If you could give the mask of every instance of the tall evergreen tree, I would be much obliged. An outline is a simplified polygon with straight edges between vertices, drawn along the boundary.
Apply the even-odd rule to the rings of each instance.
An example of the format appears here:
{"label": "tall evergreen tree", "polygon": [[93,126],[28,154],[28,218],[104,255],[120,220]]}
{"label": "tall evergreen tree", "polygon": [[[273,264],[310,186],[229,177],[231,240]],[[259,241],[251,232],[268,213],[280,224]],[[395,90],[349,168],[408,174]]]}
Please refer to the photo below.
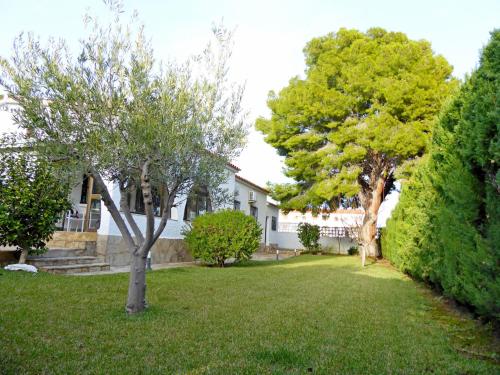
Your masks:
{"label": "tall evergreen tree", "polygon": [[482,53],[480,66],[461,88],[459,94],[444,110],[435,126],[430,152],[416,170],[409,180],[404,183],[400,200],[382,236],[383,254],[401,270],[435,285],[448,295],[465,304],[472,306],[480,315],[500,319],[500,284],[498,278],[500,271],[500,181],[500,109],[498,102],[500,91],[500,31],[493,32],[491,40]]}
{"label": "tall evergreen tree", "polygon": [[273,114],[269,119],[260,118],[255,126],[266,135],[266,140],[285,156],[286,175],[294,179],[296,183],[273,186],[274,197],[281,201],[283,209],[317,209],[327,202],[333,209],[341,198],[350,198],[349,202],[360,205],[365,212],[361,235],[363,265],[366,255],[377,256],[379,252],[376,237],[376,223],[384,192],[390,187],[396,168],[404,168],[425,152],[435,116],[444,101],[458,84],[451,76],[452,68],[442,56],[435,55],[427,41],[411,41],[404,33],[388,32],[380,28],[372,28],[365,33],[344,29],[310,41],[304,49],[307,67],[305,80],[295,76],[279,94],[271,92],[267,103]]}

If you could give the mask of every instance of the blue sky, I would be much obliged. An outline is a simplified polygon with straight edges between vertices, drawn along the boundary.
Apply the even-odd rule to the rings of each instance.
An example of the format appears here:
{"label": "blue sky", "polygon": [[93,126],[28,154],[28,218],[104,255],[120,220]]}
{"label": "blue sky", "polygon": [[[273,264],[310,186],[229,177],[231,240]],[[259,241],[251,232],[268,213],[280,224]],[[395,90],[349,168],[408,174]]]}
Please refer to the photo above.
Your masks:
{"label": "blue sky", "polygon": [[[455,68],[454,74],[461,78],[476,67],[480,50],[489,39],[489,32],[496,27],[500,27],[500,0],[454,1],[445,0],[397,1],[390,0],[364,1],[331,0],[287,1],[260,0],[248,1],[171,1],[125,0],[125,9],[129,11],[137,9],[159,59],[182,59],[201,50],[208,39],[212,23],[223,19],[226,26],[236,29],[232,68],[233,79],[246,82],[245,106],[250,111],[249,122],[253,124],[256,117],[268,115],[266,100],[268,91],[283,88],[292,76],[300,75],[304,69],[302,50],[307,40],[344,27],[365,30],[374,26],[380,26],[392,31],[402,31],[413,39],[426,39],[430,41],[435,52],[443,55]],[[32,31],[44,38],[49,36],[63,37],[72,45],[76,45],[79,37],[85,34],[82,17],[88,7],[95,13],[101,13],[105,9],[100,0],[63,1],[59,0],[0,0],[1,27],[0,38],[0,55],[9,57],[13,38],[22,31]],[[282,181],[281,161],[272,148],[264,143],[260,134],[253,131],[250,135],[247,148],[236,162],[242,169],[242,175],[260,184]]]}

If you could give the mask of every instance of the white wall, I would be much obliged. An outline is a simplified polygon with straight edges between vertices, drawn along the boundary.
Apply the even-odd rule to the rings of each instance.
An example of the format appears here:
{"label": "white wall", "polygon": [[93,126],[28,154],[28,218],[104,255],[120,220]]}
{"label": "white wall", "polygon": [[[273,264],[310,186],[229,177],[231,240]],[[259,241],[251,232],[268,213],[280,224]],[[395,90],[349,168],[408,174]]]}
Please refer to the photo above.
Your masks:
{"label": "white wall", "polygon": [[287,215],[280,211],[280,222],[285,223],[297,223],[304,222],[315,225],[333,227],[353,227],[361,225],[363,220],[363,211],[354,209],[343,209],[325,215],[321,214],[315,216],[310,212],[301,213],[300,211],[290,211]]}
{"label": "white wall", "polygon": [[[159,238],[180,239],[184,239],[182,232],[184,228],[188,227],[189,223],[183,220],[186,203],[186,195],[183,195],[176,198],[175,202],[178,206],[173,211],[172,219],[169,219],[165,228]],[[101,202],[101,224],[98,233],[104,235],[108,235],[121,236],[121,234],[105,205]],[[113,200],[119,208],[120,193],[117,185],[108,182],[107,185]],[[223,187],[231,193],[234,191],[235,181],[234,172],[228,169],[227,180]],[[146,216],[139,214],[132,214],[140,229],[144,233],[146,226]],[[214,209],[227,208],[232,208],[232,202],[228,202],[220,207],[214,207]],[[155,216],[155,226],[159,225],[161,218]],[[122,217],[126,221],[122,213]],[[132,233],[130,226],[129,229]]]}
{"label": "white wall", "polygon": [[4,95],[2,99],[0,99],[0,136],[10,133],[18,132],[18,127],[14,124],[12,114],[10,110],[14,109],[14,105],[10,99],[6,97],[4,92],[0,90],[0,95]]}
{"label": "white wall", "polygon": [[[258,211],[258,222],[262,228],[261,242],[264,242],[264,235],[266,223],[267,205],[267,194],[251,186],[240,180],[236,179],[235,182],[235,200],[240,201],[240,210],[244,212],[245,214],[250,215],[250,205],[257,207]],[[254,191],[257,197],[256,202],[250,203],[248,202],[249,192]]]}
{"label": "white wall", "polygon": [[[268,203],[266,208],[267,224],[267,232],[266,245],[277,244],[278,244],[278,240],[277,236],[279,223],[279,208],[273,205]],[[272,230],[272,216],[276,217],[276,230]]]}
{"label": "white wall", "polygon": [[[236,189],[235,172],[236,171],[232,169],[228,169],[227,172],[226,182],[221,186],[224,189],[230,194],[234,194]],[[233,207],[233,201],[231,197],[231,200],[225,203],[219,207],[212,207],[216,210],[217,209],[232,209]]]}
{"label": "white wall", "polygon": [[[291,232],[275,232],[275,239],[279,249],[288,250],[304,250],[304,248],[300,242],[297,233]],[[327,248],[334,253],[347,254],[347,250],[352,246],[358,245],[353,241],[347,238],[341,238],[339,243],[339,239],[330,237],[320,237],[320,244],[323,248]]]}

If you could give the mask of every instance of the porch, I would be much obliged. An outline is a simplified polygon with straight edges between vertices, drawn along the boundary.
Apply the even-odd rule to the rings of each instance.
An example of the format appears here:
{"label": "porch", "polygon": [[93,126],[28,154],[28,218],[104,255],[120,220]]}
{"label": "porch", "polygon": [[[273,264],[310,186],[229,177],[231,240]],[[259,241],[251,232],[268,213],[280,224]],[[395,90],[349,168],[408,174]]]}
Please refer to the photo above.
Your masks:
{"label": "porch", "polygon": [[[75,232],[80,233],[95,232],[99,229],[101,220],[101,195],[98,193],[92,177],[84,175],[81,181],[72,187],[69,198],[71,203],[71,208],[62,214],[60,219],[56,224],[58,231],[65,232]],[[85,236],[81,236],[83,239]]]}

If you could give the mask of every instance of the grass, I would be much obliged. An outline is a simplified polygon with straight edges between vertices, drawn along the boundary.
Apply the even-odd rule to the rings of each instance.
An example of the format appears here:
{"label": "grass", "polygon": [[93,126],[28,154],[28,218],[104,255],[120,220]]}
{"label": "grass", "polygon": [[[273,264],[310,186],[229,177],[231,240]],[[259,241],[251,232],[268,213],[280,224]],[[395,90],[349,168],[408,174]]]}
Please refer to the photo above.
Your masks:
{"label": "grass", "polygon": [[[254,374],[314,373],[332,374],[492,374],[500,371],[486,328],[447,309],[445,305],[419,285],[387,266],[376,264],[361,269],[357,257],[302,256],[279,262],[254,262],[224,269],[208,268],[181,268],[156,271],[148,274],[148,312],[128,318],[124,312],[128,274],[83,277],[17,273],[0,270],[0,374],[38,373],[119,374],[125,373]],[[478,358],[474,353],[485,352],[493,359]]]}

